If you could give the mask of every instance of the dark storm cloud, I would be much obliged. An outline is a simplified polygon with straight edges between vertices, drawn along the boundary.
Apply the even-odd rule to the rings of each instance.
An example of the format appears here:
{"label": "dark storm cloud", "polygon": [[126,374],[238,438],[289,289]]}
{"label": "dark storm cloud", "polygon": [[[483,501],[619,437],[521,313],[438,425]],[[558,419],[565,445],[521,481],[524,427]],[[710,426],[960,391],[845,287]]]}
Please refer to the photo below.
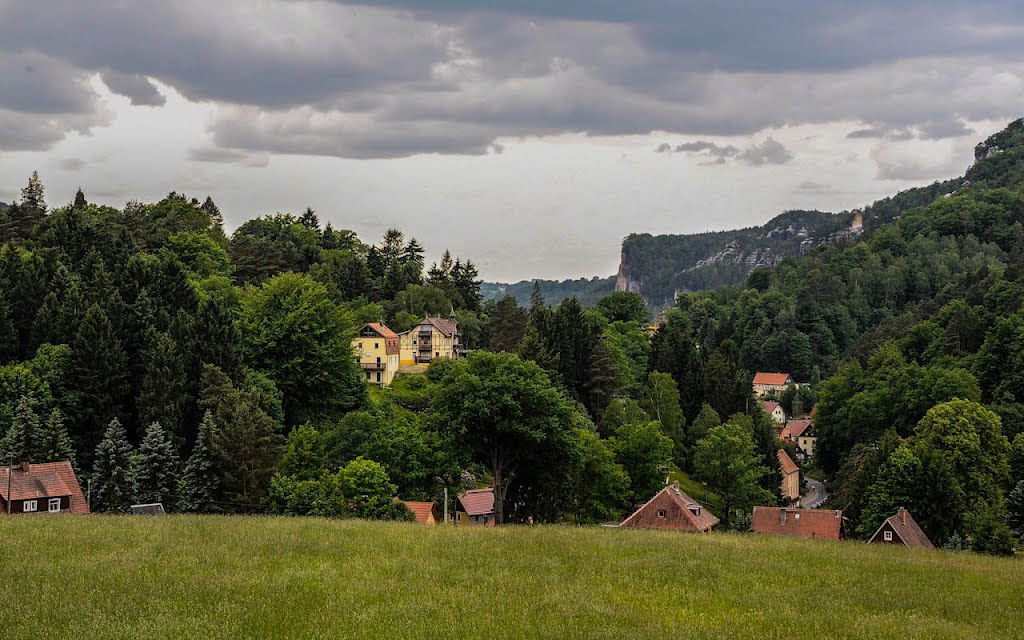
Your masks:
{"label": "dark storm cloud", "polygon": [[792,153],[783,145],[771,137],[759,144],[753,145],[742,152],[737,157],[742,163],[754,166],[784,164],[794,157]]}
{"label": "dark storm cloud", "polygon": [[[484,154],[498,138],[575,133],[598,135],[644,134],[659,131],[704,135],[749,135],[770,127],[843,120],[866,123],[849,137],[887,137],[902,129],[924,139],[965,135],[964,119],[1004,118],[1021,100],[1024,7],[1008,2],[835,2],[736,0],[708,3],[648,0],[575,3],[542,1],[396,0],[358,4],[282,0],[254,5],[246,0],[121,2],[107,1],[0,2],[0,123],[21,126],[20,132],[0,129],[0,148],[44,148],[73,130],[85,131],[106,121],[88,79],[98,74],[112,92],[127,96],[133,104],[159,106],[165,101],[154,80],[193,100],[215,102],[218,111],[208,127],[215,144],[242,157],[267,152],[383,159],[420,153]],[[724,155],[705,150],[716,163],[728,157],[753,165],[785,162],[788,150],[778,144]]]}

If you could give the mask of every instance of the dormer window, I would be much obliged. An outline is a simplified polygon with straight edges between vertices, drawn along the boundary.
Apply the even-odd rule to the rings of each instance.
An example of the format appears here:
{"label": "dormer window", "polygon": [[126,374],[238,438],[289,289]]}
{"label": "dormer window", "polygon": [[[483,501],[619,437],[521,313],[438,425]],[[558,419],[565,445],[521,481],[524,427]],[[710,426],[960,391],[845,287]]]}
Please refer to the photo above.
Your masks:
{"label": "dormer window", "polygon": [[699,516],[701,513],[701,506],[699,505],[690,505],[688,508],[693,514]]}

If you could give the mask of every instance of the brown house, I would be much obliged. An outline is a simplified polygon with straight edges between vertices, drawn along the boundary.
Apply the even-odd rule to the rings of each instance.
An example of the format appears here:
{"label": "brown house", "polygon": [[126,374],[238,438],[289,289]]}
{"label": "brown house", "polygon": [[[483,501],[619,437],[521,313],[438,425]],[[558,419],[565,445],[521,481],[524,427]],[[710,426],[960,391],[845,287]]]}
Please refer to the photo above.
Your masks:
{"label": "brown house", "polygon": [[842,536],[842,510],[820,510],[783,507],[772,507],[756,506],[753,511],[752,528],[755,533],[798,537],[812,539],[840,540]]}
{"label": "brown house", "polygon": [[75,473],[68,461],[37,464],[31,464],[24,462],[17,466],[0,468],[0,502],[3,506],[3,514],[61,513],[80,514],[89,514],[88,505],[83,495]]}
{"label": "brown house", "polygon": [[666,487],[622,522],[619,526],[629,528],[668,529],[681,531],[702,532],[710,531],[720,520],[708,511],[698,502],[679,489],[678,482]]}
{"label": "brown house", "polygon": [[781,483],[781,493],[784,498],[791,501],[799,499],[800,495],[800,470],[790,457],[785,450],[780,449],[777,453],[778,460],[780,465]]}
{"label": "brown house", "polygon": [[907,547],[916,548],[935,548],[932,543],[920,528],[906,509],[901,507],[897,513],[885,520],[868,542],[872,544],[902,544]]}
{"label": "brown house", "polygon": [[461,524],[495,526],[494,497],[492,488],[469,490],[459,495],[456,501],[455,507],[457,524]]}

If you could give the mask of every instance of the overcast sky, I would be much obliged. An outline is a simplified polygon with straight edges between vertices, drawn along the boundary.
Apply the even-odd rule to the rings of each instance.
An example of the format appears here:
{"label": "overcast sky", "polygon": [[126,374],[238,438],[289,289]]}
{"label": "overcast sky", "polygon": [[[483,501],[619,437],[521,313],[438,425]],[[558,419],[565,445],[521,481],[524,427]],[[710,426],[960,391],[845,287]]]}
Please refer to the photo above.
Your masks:
{"label": "overcast sky", "polygon": [[39,170],[51,205],[69,202],[79,184],[90,200],[121,207],[127,199],[156,200],[172,190],[216,200],[231,229],[252,216],[314,207],[322,219],[373,242],[391,225],[421,240],[432,259],[446,248],[477,262],[485,279],[610,275],[616,270],[620,241],[629,232],[686,233],[761,224],[786,208],[851,209],[907,187],[958,175],[971,163],[974,144],[1024,113],[1024,4],[1018,0],[987,1],[595,0],[574,3],[557,0],[394,0],[370,3],[284,0],[0,0],[0,201],[12,201],[32,170]]}

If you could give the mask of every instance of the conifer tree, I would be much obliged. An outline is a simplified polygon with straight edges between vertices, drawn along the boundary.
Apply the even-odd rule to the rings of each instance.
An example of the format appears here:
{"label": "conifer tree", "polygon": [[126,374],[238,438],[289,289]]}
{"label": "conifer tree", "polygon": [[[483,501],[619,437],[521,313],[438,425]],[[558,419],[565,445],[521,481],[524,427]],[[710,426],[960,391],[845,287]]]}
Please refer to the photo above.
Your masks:
{"label": "conifer tree", "polygon": [[9,362],[17,356],[19,344],[17,330],[12,320],[11,308],[6,299],[7,298],[0,293],[0,363],[5,363]]}
{"label": "conifer tree", "polygon": [[46,213],[47,208],[44,196],[44,188],[37,171],[33,171],[28,183],[21,191],[22,199],[20,205],[23,213],[39,218]]}
{"label": "conifer tree", "polygon": [[139,448],[139,465],[135,476],[136,498],[140,504],[162,503],[166,512],[177,508],[179,460],[176,450],[159,422],[152,422],[147,428]]}
{"label": "conifer tree", "polygon": [[69,461],[77,471],[75,452],[67,431],[63,413],[58,409],[54,409],[50,414],[47,424],[42,428],[38,452],[38,458],[40,462]]}
{"label": "conifer tree", "polygon": [[94,304],[86,313],[75,336],[72,346],[74,357],[71,374],[71,388],[82,399],[76,416],[77,427],[87,451],[96,442],[105,425],[122,410],[127,388],[126,370],[127,358],[107,315],[99,306]]}
{"label": "conifer tree", "polygon": [[93,511],[116,513],[125,513],[129,511],[134,493],[133,452],[125,431],[119,420],[115,417],[110,423],[95,452],[92,490],[93,496],[91,507]]}
{"label": "conifer tree", "polygon": [[534,280],[531,292],[529,311],[532,317],[536,311],[545,307],[546,303],[545,299],[541,290],[540,284],[538,280]]}
{"label": "conifer tree", "polygon": [[210,196],[208,196],[201,207],[201,209],[209,216],[211,228],[223,228],[223,217],[219,209]]}
{"label": "conifer tree", "polygon": [[183,436],[181,427],[188,401],[185,369],[175,341],[166,332],[151,332],[149,343],[145,352],[146,363],[137,404],[140,422],[146,424],[161,421],[173,438],[180,442]]}
{"label": "conifer tree", "polygon": [[39,419],[33,408],[33,400],[28,396],[23,396],[18,403],[12,424],[2,441],[0,448],[0,458],[5,464],[9,461],[17,462],[40,462],[39,455],[40,441],[42,433]]}
{"label": "conifer tree", "polygon": [[304,213],[299,218],[299,223],[306,228],[319,232],[320,230],[320,225],[318,217],[315,212],[311,207],[307,207]]}
{"label": "conifer tree", "polygon": [[81,188],[79,187],[76,192],[75,198],[72,207],[74,209],[80,209],[84,207],[88,204],[83,192]]}
{"label": "conifer tree", "polygon": [[209,513],[218,511],[217,502],[221,486],[218,456],[215,449],[216,429],[212,413],[206,410],[202,420],[192,452],[185,466],[182,481],[180,506],[183,511],[199,513]]}

